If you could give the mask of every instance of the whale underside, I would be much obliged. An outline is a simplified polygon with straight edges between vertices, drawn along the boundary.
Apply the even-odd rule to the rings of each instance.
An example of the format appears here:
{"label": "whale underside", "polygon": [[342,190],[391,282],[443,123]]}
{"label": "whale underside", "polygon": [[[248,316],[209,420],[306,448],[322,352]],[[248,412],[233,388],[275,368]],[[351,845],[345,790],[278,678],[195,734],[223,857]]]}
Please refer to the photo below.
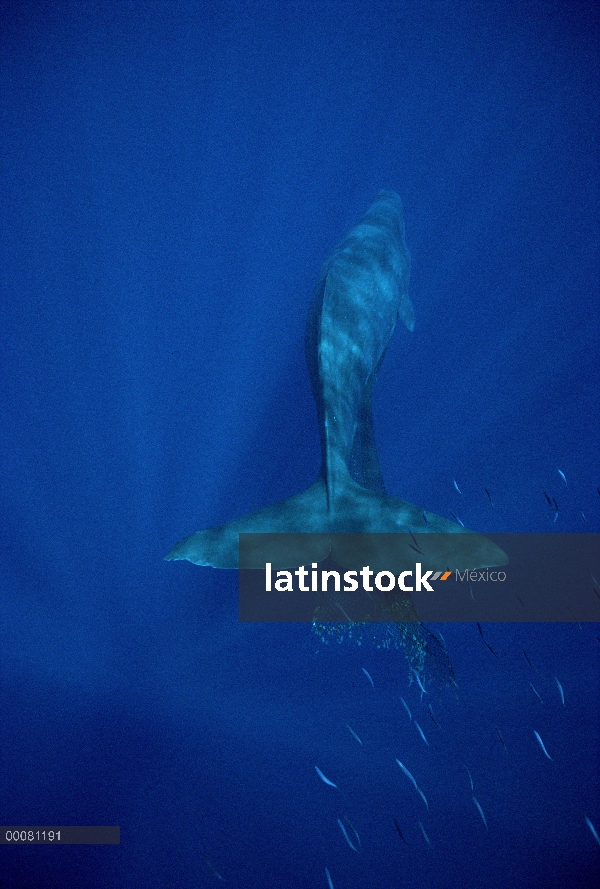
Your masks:
{"label": "whale underside", "polygon": [[405,242],[401,200],[394,192],[380,191],[364,218],[335,249],[325,265],[310,307],[306,335],[306,356],[319,421],[322,461],[318,479],[305,491],[233,521],[191,534],[176,544],[166,558],[221,568],[239,568],[239,534],[298,534],[296,541],[286,541],[285,559],[267,558],[257,549],[255,567],[264,566],[265,561],[284,561],[289,568],[332,557],[347,565],[347,555],[336,534],[434,534],[428,554],[439,566],[462,570],[498,566],[508,561],[504,552],[490,540],[451,521],[386,493],[374,438],[371,401],[372,387],[398,319],[412,332],[415,318],[408,292],[410,257]]}

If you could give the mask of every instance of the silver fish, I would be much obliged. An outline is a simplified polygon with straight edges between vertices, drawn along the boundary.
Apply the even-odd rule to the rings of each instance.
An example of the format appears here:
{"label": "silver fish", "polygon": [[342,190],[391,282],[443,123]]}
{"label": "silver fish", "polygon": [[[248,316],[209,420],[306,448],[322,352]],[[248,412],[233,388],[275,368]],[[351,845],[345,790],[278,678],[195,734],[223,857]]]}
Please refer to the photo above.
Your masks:
{"label": "silver fish", "polygon": [[406,767],[402,764],[400,760],[396,759],[397,763],[401,769],[412,783],[415,789],[419,794],[423,800],[427,808],[429,808],[427,800],[421,790],[418,786],[416,781],[414,777]]}
{"label": "silver fish", "polygon": [[350,726],[350,725],[346,724],[346,726],[352,735],[361,746],[363,743],[362,741]]}
{"label": "silver fish", "polygon": [[472,799],[480,814],[487,831],[489,832],[489,830],[485,816],[481,806],[478,801],[473,795]]}
{"label": "silver fish", "polygon": [[538,741],[540,745],[542,750],[547,758],[552,761],[552,758],[548,753],[540,736],[537,731],[534,730],[534,734]]}
{"label": "silver fish", "polygon": [[429,809],[428,802],[424,794],[421,789],[417,786],[416,790],[423,800],[425,804],[427,809]]}
{"label": "silver fish", "polygon": [[346,841],[349,846],[353,851],[357,852],[358,850],[352,843],[348,835],[344,825],[342,821],[338,817],[338,824]]}
{"label": "silver fish", "polygon": [[428,845],[431,846],[431,842],[424,828],[423,824],[419,821],[418,820],[418,824]]}
{"label": "silver fish", "polygon": [[529,682],[530,685],[532,689],[540,701],[542,703],[543,703],[542,699],[538,692],[535,688],[531,682]]}
{"label": "silver fish", "polygon": [[429,747],[429,743],[426,738],[420,726],[416,720],[415,719],[414,723],[422,739],[425,743]]}
{"label": "silver fish", "polygon": [[563,688],[560,682],[557,678],[558,677],[554,677],[561,699],[563,706],[566,706],[565,703],[564,693]]}
{"label": "silver fish", "polygon": [[469,777],[471,789],[473,792],[474,787],[473,785],[473,781],[469,768],[465,765],[464,765]]}
{"label": "silver fish", "polygon": [[319,768],[315,765],[315,769],[317,773],[323,782],[329,786],[334,787],[332,788],[337,788],[337,785],[328,779]]}
{"label": "silver fish", "polygon": [[586,814],[585,819],[585,820],[594,838],[598,844],[599,846],[600,844],[600,839],[597,832],[596,832],[595,828],[590,819],[589,819]]}
{"label": "silver fish", "polygon": [[412,671],[414,675],[418,685],[422,693],[427,693],[425,688],[424,687],[420,678],[420,676],[417,670],[413,668]]}
{"label": "silver fish", "polygon": [[417,791],[418,790],[418,786],[416,781],[414,777],[408,769],[397,759],[395,760],[401,769],[409,779]]}

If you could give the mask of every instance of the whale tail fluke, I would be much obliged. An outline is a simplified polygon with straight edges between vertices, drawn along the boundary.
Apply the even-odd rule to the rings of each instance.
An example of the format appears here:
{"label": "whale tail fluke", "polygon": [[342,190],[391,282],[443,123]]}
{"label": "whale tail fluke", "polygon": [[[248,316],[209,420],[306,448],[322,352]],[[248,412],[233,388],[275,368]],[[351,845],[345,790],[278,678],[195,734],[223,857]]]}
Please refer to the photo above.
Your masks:
{"label": "whale tail fluke", "polygon": [[264,568],[266,562],[271,562],[274,568],[292,568],[324,560],[329,555],[342,566],[357,568],[369,564],[373,569],[399,571],[415,561],[412,533],[426,540],[428,559],[443,568],[464,570],[500,566],[508,561],[505,553],[488,538],[469,531],[452,521],[428,512],[425,522],[422,508],[399,499],[368,490],[347,477],[342,489],[337,492],[333,507],[329,504],[325,481],[321,477],[303,492],[243,517],[193,534],[180,541],[167,556],[166,560],[187,560],[198,565],[235,569],[239,567],[239,534],[263,534],[272,536],[264,540],[257,539],[254,551],[245,550],[245,567]]}
{"label": "whale tail fluke", "polygon": [[[305,534],[326,532],[328,519],[326,485],[320,477],[315,483],[301,493],[235,520],[194,533],[177,543],[165,558],[169,560],[187,560],[195,564],[220,568],[235,569],[239,567],[239,537],[240,533],[255,534]],[[298,566],[315,560],[315,555],[302,553],[299,545],[297,555],[290,554]],[[316,559],[318,561],[326,557],[326,553]],[[302,556],[302,561],[295,561]]]}

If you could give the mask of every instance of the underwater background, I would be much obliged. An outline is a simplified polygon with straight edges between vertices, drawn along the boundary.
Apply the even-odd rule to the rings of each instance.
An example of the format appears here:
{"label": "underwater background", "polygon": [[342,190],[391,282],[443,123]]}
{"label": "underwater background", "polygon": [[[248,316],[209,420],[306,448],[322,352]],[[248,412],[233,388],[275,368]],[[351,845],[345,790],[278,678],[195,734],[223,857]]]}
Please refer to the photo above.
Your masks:
{"label": "underwater background", "polygon": [[[600,832],[599,624],[485,624],[482,639],[475,624],[430,625],[446,642],[458,687],[426,681],[423,695],[401,649],[325,641],[307,625],[239,624],[237,573],[162,561],[180,537],[300,492],[315,479],[320,462],[318,429],[304,357],[304,328],[311,294],[327,255],[362,217],[379,188],[401,194],[412,266],[410,293],[416,317],[414,334],[397,329],[374,389],[375,428],[387,491],[481,532],[600,532],[599,202],[600,8],[593,0],[270,2],[45,2],[2,0],[0,7],[1,252],[0,825],[120,825],[120,846],[0,847],[0,889],[103,887],[411,887],[594,887],[600,875],[600,848],[585,818]],[[543,491],[559,504],[556,520]]]}

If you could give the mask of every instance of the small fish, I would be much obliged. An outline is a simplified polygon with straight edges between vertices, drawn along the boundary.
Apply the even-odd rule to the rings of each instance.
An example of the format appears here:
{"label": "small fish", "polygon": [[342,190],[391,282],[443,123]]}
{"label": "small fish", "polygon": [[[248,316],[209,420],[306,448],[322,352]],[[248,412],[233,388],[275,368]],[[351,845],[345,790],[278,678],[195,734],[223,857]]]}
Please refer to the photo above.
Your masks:
{"label": "small fish", "polygon": [[329,889],[334,889],[334,887],[331,878],[330,873],[326,867],[325,869],[325,873],[327,878],[328,884]]}
{"label": "small fish", "polygon": [[409,527],[409,533],[413,541],[414,545],[413,549],[422,555],[424,555],[423,551],[421,550],[417,541],[413,533]]}
{"label": "small fish", "polygon": [[462,491],[460,489],[455,478],[453,481],[454,486],[458,493],[462,495]]}
{"label": "small fish", "polygon": [[473,781],[469,768],[464,764],[464,766],[466,770],[469,777],[471,789],[472,791],[474,790]]}
{"label": "small fish", "polygon": [[556,500],[553,496],[552,501],[553,507],[557,513],[559,512],[559,508]]}
{"label": "small fish", "polygon": [[565,474],[559,468],[557,471],[559,475],[563,481],[565,485],[566,487],[567,485],[567,480]]}
{"label": "small fish", "polygon": [[407,713],[409,717],[409,721],[412,720],[412,715],[408,705],[407,704],[405,700],[401,697],[400,698],[400,699],[405,708]]}
{"label": "small fish", "polygon": [[362,667],[362,670],[372,686],[374,689],[374,683],[372,678],[368,671],[367,672],[366,668]]}
{"label": "small fish", "polygon": [[505,751],[507,751],[507,747],[505,742],[501,734],[499,728],[495,727],[496,732]]}
{"label": "small fish", "polygon": [[493,655],[497,658],[499,658],[499,656],[484,638],[482,630],[480,625],[477,621],[477,626],[478,630],[483,642]]}
{"label": "small fish", "polygon": [[547,503],[550,508],[554,508],[552,500],[545,490],[543,492]]}
{"label": "small fish", "polygon": [[315,765],[315,769],[318,775],[325,784],[334,788],[337,788],[337,785],[328,779],[319,768]]}
{"label": "small fish", "polygon": [[472,795],[472,799],[479,812],[485,826],[487,832],[488,831],[489,833],[489,830],[485,816],[481,806],[477,799],[473,796]]}
{"label": "small fish", "polygon": [[552,761],[552,758],[548,753],[540,736],[537,731],[534,730],[534,734],[538,741],[542,749],[542,750],[547,758]]}
{"label": "small fish", "polygon": [[428,808],[429,808],[427,800],[421,789],[418,786],[416,789],[419,794],[423,800],[428,810]]}
{"label": "small fish", "polygon": [[422,739],[425,743],[429,747],[429,743],[426,738],[420,726],[416,720],[415,719],[414,723]]}
{"label": "small fish", "polygon": [[515,593],[515,594],[521,605],[525,610],[527,610],[525,605],[521,597],[518,593]]}
{"label": "small fish", "polygon": [[543,702],[541,697],[531,682],[529,682],[530,685],[532,689],[540,701],[540,703],[544,703]]}
{"label": "small fish", "polygon": [[493,500],[489,490],[486,488],[484,488],[484,490],[488,498],[491,505],[494,506]]}
{"label": "small fish", "polygon": [[557,678],[558,677],[554,677],[561,699],[563,706],[566,706],[565,703],[564,693],[563,688],[560,682]]}
{"label": "small fish", "polygon": [[414,675],[422,694],[427,693],[423,685],[418,672],[416,669],[412,668],[412,671]]}
{"label": "small fish", "polygon": [[580,511],[581,516],[584,522],[589,525],[589,523],[583,511]]}
{"label": "small fish", "polygon": [[421,790],[418,786],[414,778],[408,769],[397,759],[395,760],[399,766],[412,783],[415,789],[419,794],[423,800],[428,810],[428,803],[426,798]]}
{"label": "small fish", "polygon": [[408,845],[408,844],[404,836],[396,819],[394,817],[393,821],[397,831],[400,837],[405,844]]}
{"label": "small fish", "polygon": [[418,820],[418,824],[420,827],[424,837],[428,845],[431,846],[431,842],[421,822],[419,821]]}
{"label": "small fish", "polygon": [[418,786],[416,781],[414,777],[406,767],[397,759],[395,760],[401,769],[413,784],[414,788],[418,790]]}
{"label": "small fish", "polygon": [[454,521],[455,521],[464,528],[465,526],[463,522],[457,515],[452,512],[450,512],[450,514]]}
{"label": "small fish", "polygon": [[432,720],[435,725],[441,730],[441,728],[437,722],[433,713],[433,711],[431,706],[429,703],[428,707],[429,713]]}
{"label": "small fish", "polygon": [[474,599],[473,591],[472,587],[472,584],[473,583],[469,582],[469,586],[470,596],[473,601]]}
{"label": "small fish", "polygon": [[351,734],[360,745],[364,744],[363,743],[362,741],[350,726],[350,725],[346,724],[346,728],[347,727]]}
{"label": "small fish", "polygon": [[224,876],[220,875],[209,860],[204,854],[200,853],[200,857],[202,858],[205,863],[207,867],[217,879],[221,881],[225,881]]}
{"label": "small fish", "polygon": [[338,817],[338,824],[347,843],[352,850],[356,852],[359,850],[354,846],[349,837],[342,821]]}
{"label": "small fish", "polygon": [[531,668],[535,671],[535,669],[527,653],[523,647],[522,649],[523,653],[527,662]]}
{"label": "small fish", "polygon": [[345,814],[344,819],[346,823],[352,832],[356,840],[358,848],[361,846],[361,841],[359,836],[355,828],[349,819]]}
{"label": "small fish", "polygon": [[585,821],[598,845],[600,845],[600,839],[591,820],[586,816],[584,815]]}
{"label": "small fish", "polygon": [[423,510],[423,519],[426,526],[428,526],[429,523],[428,522],[425,510]]}

